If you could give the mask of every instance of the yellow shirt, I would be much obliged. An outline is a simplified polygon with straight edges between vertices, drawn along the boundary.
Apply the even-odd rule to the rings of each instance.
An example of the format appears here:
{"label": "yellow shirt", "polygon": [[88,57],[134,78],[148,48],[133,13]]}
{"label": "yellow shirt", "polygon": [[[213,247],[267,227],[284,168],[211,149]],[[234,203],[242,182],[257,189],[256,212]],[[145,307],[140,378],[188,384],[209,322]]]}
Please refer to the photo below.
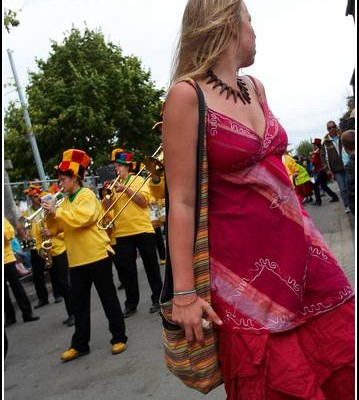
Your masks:
{"label": "yellow shirt", "polygon": [[12,251],[11,241],[15,236],[15,231],[13,227],[9,221],[5,218],[4,221],[4,264],[7,264],[12,262],[16,262],[16,259],[13,250]]}
{"label": "yellow shirt", "polygon": [[61,231],[64,231],[64,236],[68,259],[69,267],[74,267],[89,264],[103,259],[108,257],[108,253],[115,253],[110,245],[110,239],[105,231],[98,229],[97,225],[97,221],[102,213],[102,208],[100,203],[93,191],[87,188],[81,188],[72,202],[67,197],[56,210],[55,216],[50,216],[47,220],[47,224],[51,234],[56,234]]}
{"label": "yellow shirt", "polygon": [[164,177],[160,177],[160,181],[159,183],[155,183],[151,180],[153,179],[149,179],[149,188],[152,196],[156,198],[157,199],[163,199],[165,196],[165,182]]}
{"label": "yellow shirt", "polygon": [[64,234],[63,232],[59,232],[57,235],[49,237],[52,243],[51,254],[52,256],[56,256],[62,254],[66,249]]}
{"label": "yellow shirt", "polygon": [[[31,227],[29,231],[29,234],[31,239],[35,239],[35,249],[38,251],[41,247],[42,240],[41,231],[40,218],[41,220],[40,213],[39,213],[32,219],[31,223]],[[29,208],[29,209],[24,212],[24,216],[27,217],[31,216],[31,215],[37,211],[32,207]]]}
{"label": "yellow shirt", "polygon": [[282,160],[285,167],[289,176],[293,186],[294,186],[293,179],[293,174],[297,174],[298,171],[297,166],[295,159],[288,154],[284,154],[282,157]]}
{"label": "yellow shirt", "polygon": [[[132,199],[120,215],[116,219],[114,223],[113,233],[114,237],[123,237],[143,233],[155,233],[150,218],[149,205],[150,195],[148,186],[146,183],[138,192],[144,196],[147,205],[144,207],[137,205]],[[134,176],[130,176],[127,186],[131,184],[130,188],[135,191],[143,184],[144,180],[142,177],[137,177],[135,181]],[[129,197],[126,193],[122,195],[121,200],[118,200],[113,209],[115,216],[127,201],[128,201]],[[122,193],[115,193],[112,200],[115,201]]]}

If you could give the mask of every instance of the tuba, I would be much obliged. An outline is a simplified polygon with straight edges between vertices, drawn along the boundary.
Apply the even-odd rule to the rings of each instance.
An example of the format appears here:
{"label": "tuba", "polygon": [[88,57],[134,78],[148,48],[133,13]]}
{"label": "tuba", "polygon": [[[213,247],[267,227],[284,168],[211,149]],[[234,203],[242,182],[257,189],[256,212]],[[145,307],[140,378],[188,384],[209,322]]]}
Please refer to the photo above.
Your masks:
{"label": "tuba", "polygon": [[[160,175],[163,173],[164,167],[163,161],[164,157],[162,143],[157,149],[153,155],[146,157],[144,165],[134,177],[132,181],[120,194],[120,196],[115,199],[105,213],[101,216],[97,222],[97,227],[102,230],[107,230],[112,227],[114,222],[127,206],[133,198],[146,183],[150,178],[153,174]],[[121,209],[110,219],[109,214],[112,209],[117,202],[121,199],[125,192],[127,188],[131,186],[133,183],[140,175],[145,170],[148,174],[140,186],[128,199]]]}

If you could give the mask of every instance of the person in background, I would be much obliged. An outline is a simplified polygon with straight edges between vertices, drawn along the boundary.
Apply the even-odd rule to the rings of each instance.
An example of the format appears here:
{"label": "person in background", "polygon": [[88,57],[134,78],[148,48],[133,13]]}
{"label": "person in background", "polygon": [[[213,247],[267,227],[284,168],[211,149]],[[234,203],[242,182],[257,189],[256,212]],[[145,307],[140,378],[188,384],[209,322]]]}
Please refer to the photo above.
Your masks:
{"label": "person in background", "polygon": [[[166,262],[166,251],[162,233],[162,228],[164,228],[165,218],[165,185],[164,172],[158,174],[152,173],[151,179],[149,181],[149,187],[153,204],[155,205],[157,213],[157,217],[153,224],[155,232],[156,238],[156,246],[157,250],[160,260],[160,265],[164,265]],[[161,134],[162,130],[163,121],[159,120],[151,129],[156,131]],[[163,115],[163,104],[160,114],[162,120]]]}
{"label": "person in background", "polygon": [[[123,278],[126,294],[124,317],[127,318],[136,313],[140,297],[138,281],[137,266],[136,262],[137,256],[137,248],[141,256],[148,281],[152,291],[151,298],[152,304],[149,310],[150,313],[155,313],[159,311],[159,299],[162,287],[162,281],[156,251],[156,247],[154,230],[150,220],[149,207],[149,190],[147,184],[143,185],[143,178],[139,176],[137,178],[130,173],[133,165],[133,153],[126,150],[123,150],[115,154],[115,166],[117,174],[121,177],[121,181],[116,185],[114,194],[110,199],[104,202],[105,209],[109,208],[113,202],[117,202],[111,211],[115,215],[119,213],[122,208],[124,209],[114,221],[113,234],[116,239],[116,245],[115,250],[117,259],[117,265],[121,272],[121,280]],[[123,208],[131,196],[132,198],[125,208]]]}
{"label": "person in background", "polygon": [[327,126],[328,134],[324,138],[322,143],[321,152],[321,161],[323,168],[328,175],[329,178],[334,178],[337,183],[340,190],[340,194],[345,208],[345,212],[348,213],[350,212],[350,208],[349,208],[345,174],[345,169],[342,157],[342,144],[338,129],[336,123],[333,121],[328,121]]}
{"label": "person in background", "polygon": [[[256,38],[246,4],[240,0],[187,0],[173,70],[163,116],[163,142],[167,189],[169,194],[167,236],[173,279],[172,321],[184,330],[187,341],[204,344],[202,317],[214,322],[218,336],[218,354],[228,400],[317,399],[353,400],[355,391],[355,310],[354,291],[338,262],[296,196],[281,157],[288,144],[286,132],[269,108],[263,84],[257,79],[237,72],[253,64],[256,52]],[[203,261],[211,272],[211,304],[205,301],[194,285],[193,260],[198,197],[201,201],[201,224],[208,227],[208,237],[201,237]],[[204,124],[203,162],[197,156],[199,128],[198,97],[196,91],[203,94],[206,106]],[[196,170],[203,176],[198,186]]]}
{"label": "person in background", "polygon": [[16,260],[14,253],[11,246],[11,241],[15,236],[15,230],[7,218],[4,218],[4,279],[4,300],[5,322],[5,326],[9,326],[17,322],[15,310],[10,298],[8,284],[9,284],[15,297],[17,303],[22,313],[23,322],[37,321],[41,317],[33,315],[30,301],[19,279],[15,264]]}
{"label": "person in background", "polygon": [[150,190],[151,197],[150,198],[151,220],[154,228],[156,240],[156,246],[160,261],[160,265],[164,265],[166,262],[166,251],[162,233],[162,228],[164,224],[163,218],[161,218],[161,212],[164,207],[164,199],[165,193],[164,184],[164,177],[154,174],[152,174],[151,178],[148,185]]}
{"label": "person in background", "polygon": [[[24,216],[19,220],[18,229],[21,238],[23,242],[31,243],[33,241],[28,250],[30,250],[32,270],[33,281],[38,299],[38,303],[33,307],[36,309],[40,308],[49,304],[49,295],[46,283],[45,272],[46,266],[44,258],[41,255],[41,244],[43,240],[42,236],[41,219],[41,213],[38,213],[31,221],[30,227],[26,227],[26,218],[34,215],[41,207],[40,195],[44,189],[38,184],[30,183],[29,187],[23,192],[29,196],[31,205],[28,210],[24,212]],[[50,277],[55,303],[58,303],[62,301],[62,295],[56,281],[53,279],[53,275],[50,274]]]}
{"label": "person in background", "polygon": [[105,231],[98,229],[97,222],[102,212],[101,204],[93,191],[84,187],[82,183],[86,169],[92,160],[83,150],[75,149],[69,149],[64,151],[62,160],[57,167],[59,184],[68,195],[58,208],[51,200],[43,200],[43,208],[48,211],[47,225],[51,236],[63,231],[70,271],[71,292],[75,318],[75,332],[72,337],[71,347],[61,354],[61,360],[67,362],[89,353],[90,349],[89,345],[91,325],[91,288],[94,283],[99,296],[108,321],[111,334],[112,354],[119,354],[126,350],[127,337],[125,333],[125,323],[113,279],[111,254],[113,250],[110,244],[110,239]]}
{"label": "person in background", "polygon": [[355,215],[355,191],[356,193],[355,186],[355,130],[348,130],[342,133],[341,138],[343,146],[349,157],[349,160],[347,164],[345,164],[345,172],[348,195],[349,208],[352,214]]}
{"label": "person in background", "polygon": [[286,150],[282,157],[283,162],[285,166],[299,200],[304,204],[307,203],[312,202],[313,188],[313,184],[310,179],[310,177],[305,167],[300,164],[292,157],[291,157]]}
{"label": "person in background", "polygon": [[314,179],[314,191],[316,202],[315,200],[315,205],[321,206],[322,203],[320,191],[320,188],[331,197],[330,202],[338,202],[339,200],[338,196],[328,186],[328,176],[323,167],[321,161],[320,153],[321,147],[321,138],[315,138],[312,144],[313,148],[311,155],[312,172]]}
{"label": "person in background", "polygon": [[[63,232],[59,232],[55,235],[51,235],[47,227],[46,216],[41,223],[43,232],[42,233],[42,240],[51,243],[50,249],[48,251],[49,257],[51,260],[51,264],[49,268],[49,273],[52,281],[55,282],[64,300],[66,310],[68,317],[63,322],[64,325],[71,326],[75,325],[74,312],[74,308],[71,296],[71,290],[69,280],[68,262],[64,237]],[[48,189],[53,191],[52,192],[46,191],[42,191],[40,195],[40,200],[42,200],[49,196],[52,197],[57,193],[57,189],[54,187]],[[56,201],[59,202],[64,201],[59,196]]]}

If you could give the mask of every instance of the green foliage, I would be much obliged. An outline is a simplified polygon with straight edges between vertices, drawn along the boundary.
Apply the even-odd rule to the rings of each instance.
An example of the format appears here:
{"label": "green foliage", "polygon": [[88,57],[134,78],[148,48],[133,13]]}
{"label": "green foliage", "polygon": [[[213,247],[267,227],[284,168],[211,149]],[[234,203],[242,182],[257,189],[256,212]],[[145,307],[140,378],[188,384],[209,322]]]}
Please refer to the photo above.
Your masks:
{"label": "green foliage", "polygon": [[296,149],[296,154],[298,157],[302,157],[301,156],[306,158],[309,157],[313,149],[313,147],[310,141],[309,140],[305,140],[300,142]]}
{"label": "green foliage", "polygon": [[15,11],[8,9],[4,9],[4,17],[3,22],[6,29],[9,34],[10,32],[10,27],[15,27],[19,25],[20,23],[18,19],[17,18],[17,14]]}
{"label": "green foliage", "polygon": [[[39,72],[31,72],[27,91],[29,112],[45,171],[53,177],[53,167],[61,160],[62,152],[69,148],[84,149],[93,159],[93,172],[99,166],[109,163],[110,153],[114,147],[121,147],[143,155],[151,155],[160,143],[160,135],[151,130],[159,115],[164,91],[156,89],[151,79],[150,72],[143,70],[140,60],[134,56],[123,56],[121,48],[111,43],[106,43],[101,32],[87,29],[82,33],[77,29],[73,28],[61,44],[52,41],[51,51],[47,60],[36,60]],[[12,180],[18,176],[32,178],[37,175],[29,144],[27,144],[27,155],[21,154],[27,139],[23,137],[24,127],[22,121],[22,114],[13,102],[5,112],[5,155],[12,159],[15,169],[10,175]]]}

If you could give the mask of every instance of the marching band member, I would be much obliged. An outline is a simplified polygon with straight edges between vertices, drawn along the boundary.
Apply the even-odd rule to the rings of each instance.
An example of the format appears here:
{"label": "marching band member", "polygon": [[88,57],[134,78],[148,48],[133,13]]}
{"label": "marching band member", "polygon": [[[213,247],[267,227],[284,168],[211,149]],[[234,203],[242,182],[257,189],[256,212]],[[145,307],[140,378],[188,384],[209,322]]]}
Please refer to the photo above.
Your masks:
{"label": "marching band member", "polygon": [[64,150],[62,162],[57,166],[59,184],[68,195],[58,208],[51,200],[44,200],[43,207],[50,213],[47,220],[49,229],[52,234],[63,230],[70,270],[71,286],[71,291],[75,313],[75,332],[72,338],[71,347],[60,356],[63,362],[69,361],[89,353],[90,329],[90,304],[92,283],[94,283],[109,323],[109,329],[112,335],[112,354],[119,354],[126,349],[127,337],[125,333],[125,325],[121,308],[113,281],[112,266],[110,255],[113,251],[110,245],[110,240],[106,232],[99,230],[96,223],[102,212],[101,205],[94,192],[84,187],[82,183],[86,169],[90,163],[91,159],[84,151],[76,149]]}
{"label": "marching band member", "polygon": [[152,219],[152,224],[154,228],[156,241],[156,246],[160,260],[160,265],[164,265],[166,262],[166,254],[164,242],[161,228],[164,224],[164,216],[161,215],[164,208],[165,187],[164,178],[165,177],[152,174],[151,178],[148,185],[150,190],[151,197],[150,202],[151,214],[155,213],[157,215]]}
{"label": "marching band member", "polygon": [[19,279],[15,265],[16,259],[11,246],[11,241],[15,236],[15,231],[8,219],[4,218],[4,280],[5,278],[4,287],[4,300],[5,322],[5,327],[16,323],[16,316],[14,307],[11,301],[7,282],[9,283],[19,307],[22,312],[23,321],[27,322],[39,320],[40,317],[33,315],[30,301]]}
{"label": "marching band member", "polygon": [[[156,245],[157,249],[160,259],[160,265],[164,265],[166,262],[166,252],[163,238],[161,228],[165,222],[165,181],[163,172],[160,176],[153,173],[149,182],[149,187],[151,195],[156,199],[154,203],[158,204],[160,217],[159,217],[158,222],[155,223],[154,227],[156,238]],[[162,134],[162,130],[163,120],[162,122],[164,107],[164,102],[160,114],[160,120],[152,128],[152,130],[157,130],[158,134]]]}
{"label": "marching band member", "polygon": [[[23,242],[29,247],[31,258],[33,282],[34,282],[35,289],[38,299],[38,303],[33,307],[36,309],[49,304],[48,296],[48,292],[45,281],[45,260],[40,256],[40,252],[42,240],[40,223],[41,217],[39,213],[31,222],[31,226],[29,229],[25,229],[24,224],[24,218],[20,219],[18,229]],[[42,187],[40,185],[31,183],[24,193],[28,195],[31,205],[24,213],[25,218],[30,216],[36,212],[41,206],[40,195],[42,191]],[[55,302],[59,302],[60,294],[56,285],[56,284],[50,276],[54,294]]]}
{"label": "marching band member", "polygon": [[[148,281],[152,291],[151,299],[152,305],[149,310],[150,314],[159,311],[159,299],[162,286],[162,281],[157,257],[154,230],[150,220],[149,209],[149,191],[146,184],[135,195],[119,216],[114,222],[114,235],[116,238],[116,256],[118,259],[117,264],[122,275],[126,293],[125,310],[124,316],[126,318],[136,313],[139,300],[139,292],[137,268],[136,261],[138,249],[141,256]],[[120,149],[115,155],[115,167],[117,174],[121,176],[122,182],[117,184],[116,190],[111,199],[104,203],[108,209],[112,202],[117,202],[113,208],[114,216],[126,204],[128,200],[143,183],[143,178],[138,176],[136,177],[130,174],[133,163],[133,158],[134,154],[128,151]]]}
{"label": "marching band member", "polygon": [[[41,228],[43,232],[41,234],[43,243],[45,239],[49,244],[48,256],[51,261],[51,265],[49,268],[49,273],[52,280],[55,281],[64,299],[65,306],[68,316],[68,318],[62,322],[68,326],[72,326],[75,324],[74,315],[74,309],[71,298],[71,291],[69,283],[68,262],[64,237],[63,232],[59,232],[55,235],[51,235],[47,228],[46,219],[42,222],[42,226]],[[43,191],[40,195],[40,201],[53,193]]]}

